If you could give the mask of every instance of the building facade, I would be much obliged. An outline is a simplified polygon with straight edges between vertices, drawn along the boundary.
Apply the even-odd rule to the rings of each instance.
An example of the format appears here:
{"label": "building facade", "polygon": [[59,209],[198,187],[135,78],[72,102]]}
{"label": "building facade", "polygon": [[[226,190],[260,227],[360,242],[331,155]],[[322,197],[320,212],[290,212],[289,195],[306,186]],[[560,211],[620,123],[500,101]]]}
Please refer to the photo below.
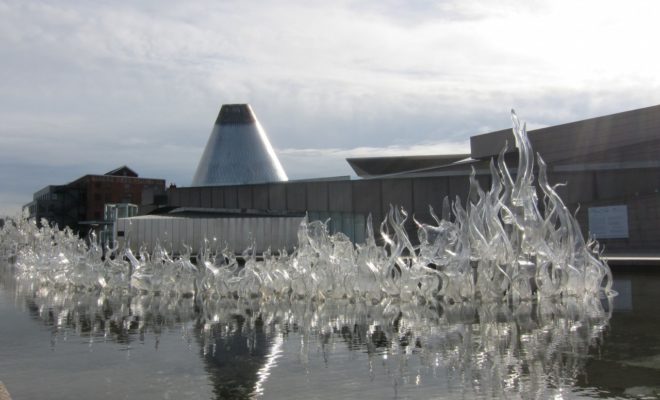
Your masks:
{"label": "building facade", "polygon": [[[551,183],[567,183],[556,189],[568,207],[574,211],[585,235],[593,235],[610,251],[654,251],[660,240],[660,114],[660,105],[531,131],[529,135],[534,151],[540,153],[548,165],[548,177]],[[168,206],[173,207],[190,207],[247,210],[267,210],[285,212],[308,212],[311,218],[331,219],[331,229],[344,232],[358,242],[363,240],[366,216],[371,213],[375,222],[384,218],[390,205],[402,206],[419,221],[432,223],[429,204],[439,211],[445,196],[465,202],[469,191],[469,176],[473,167],[482,188],[490,187],[489,163],[508,142],[507,163],[514,172],[518,160],[511,129],[471,137],[470,154],[414,157],[378,157],[347,160],[362,179],[354,180],[297,182],[207,187],[172,188],[168,190]],[[411,220],[408,229],[412,234],[416,229]]]}
{"label": "building facade", "polygon": [[[125,165],[102,175],[85,175],[65,185],[50,185],[34,193],[32,201],[24,206],[24,212],[30,217],[39,220],[43,218],[62,227],[67,226],[78,232],[84,233],[93,227],[97,228],[105,223],[104,206],[110,203],[129,203],[148,206],[154,201],[154,193],[165,193],[165,179],[140,178],[137,173]],[[149,193],[149,200],[143,199],[143,193]]]}

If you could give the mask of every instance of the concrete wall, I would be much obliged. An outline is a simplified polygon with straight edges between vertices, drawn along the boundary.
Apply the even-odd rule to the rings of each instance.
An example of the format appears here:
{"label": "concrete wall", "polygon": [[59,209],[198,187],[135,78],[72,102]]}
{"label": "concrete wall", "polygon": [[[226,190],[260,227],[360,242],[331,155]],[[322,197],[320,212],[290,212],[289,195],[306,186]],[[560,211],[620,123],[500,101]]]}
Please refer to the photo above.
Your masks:
{"label": "concrete wall", "polygon": [[[467,200],[469,185],[468,176],[437,176],[431,177],[315,182],[300,182],[201,188],[175,188],[169,190],[168,202],[172,206],[205,207],[210,202],[213,208],[250,209],[285,211],[308,211],[311,217],[321,219],[332,218],[331,230],[344,232],[357,241],[363,237],[367,215],[372,213],[375,229],[386,215],[390,204],[402,206],[420,222],[433,223],[427,206],[432,205],[438,216],[442,211],[442,201],[446,195],[453,202],[458,195],[464,205]],[[551,172],[548,177],[551,184],[567,182],[567,186],[561,186],[556,189],[570,210],[579,210],[577,214],[585,236],[589,233],[587,214],[589,207],[609,205],[628,205],[630,238],[626,239],[604,239],[598,240],[612,250],[629,249],[633,250],[654,249],[660,241],[658,206],[660,199],[660,168],[591,171]],[[490,187],[490,175],[480,174],[477,178],[482,188],[487,191]],[[416,230],[411,218],[406,228],[411,233]]]}
{"label": "concrete wall", "polygon": [[[614,149],[654,140],[660,136],[660,106],[649,107],[570,123],[529,131],[529,136],[533,149],[542,150],[543,159],[550,164],[566,159],[580,159],[587,154]],[[509,148],[514,148],[514,138],[510,129],[470,137],[472,158],[481,158],[495,156],[503,147],[506,140],[509,144]],[[655,155],[651,154],[651,159],[655,159]]]}
{"label": "concrete wall", "polygon": [[[184,207],[199,207],[210,203],[213,208],[250,209],[280,211],[309,212],[312,219],[331,219],[330,231],[342,231],[358,242],[363,240],[367,215],[372,214],[375,230],[386,215],[391,205],[402,207],[409,213],[410,217],[406,228],[411,234],[416,228],[412,220],[413,213],[420,222],[432,222],[428,208],[430,203],[440,215],[444,197],[449,196],[452,201],[459,195],[464,203],[470,186],[466,175],[447,177],[330,181],[320,182],[299,182],[236,186],[185,188],[169,188],[168,205]],[[490,180],[488,176],[483,175],[477,178],[486,189]]]}
{"label": "concrete wall", "polygon": [[286,184],[270,184],[265,186],[262,190],[268,190],[269,206],[269,210],[286,210]]}
{"label": "concrete wall", "polygon": [[238,208],[253,209],[253,193],[251,184],[250,185],[242,186],[237,187]]}
{"label": "concrete wall", "polygon": [[320,211],[329,211],[329,199],[328,182],[312,182],[305,184],[306,188],[307,206],[309,210]]}
{"label": "concrete wall", "polygon": [[557,172],[548,175],[551,183],[566,182],[567,186],[557,188],[558,193],[570,210],[578,210],[576,216],[586,238],[590,233],[588,217],[588,208],[593,207],[627,205],[629,237],[624,239],[598,239],[599,243],[605,246],[606,250],[619,251],[657,251],[660,240],[660,216],[658,212],[660,205],[660,169],[625,169],[609,171]]}
{"label": "concrete wall", "polygon": [[[577,218],[586,236],[589,227],[588,218],[588,208],[593,207],[623,205],[627,205],[629,238],[607,239],[598,239],[598,241],[605,249],[605,251],[644,252],[657,252],[660,235],[660,195],[656,194],[644,195],[626,199],[603,201],[597,201],[587,204],[580,204],[580,210],[577,214]],[[579,204],[568,204],[569,209],[575,210]]]}
{"label": "concrete wall", "polygon": [[286,209],[290,211],[294,211],[303,212],[308,210],[307,202],[307,188],[305,183],[298,183],[294,182],[286,185]]}
{"label": "concrete wall", "polygon": [[234,186],[224,187],[224,204],[225,208],[229,208],[234,209],[240,208],[238,200],[238,187]]}
{"label": "concrete wall", "polygon": [[414,209],[416,218],[420,218],[424,220],[430,220],[429,205],[434,208],[436,215],[441,215],[442,209],[442,204],[444,197],[449,195],[449,179],[441,180],[430,178],[421,178],[413,180],[413,187]]}

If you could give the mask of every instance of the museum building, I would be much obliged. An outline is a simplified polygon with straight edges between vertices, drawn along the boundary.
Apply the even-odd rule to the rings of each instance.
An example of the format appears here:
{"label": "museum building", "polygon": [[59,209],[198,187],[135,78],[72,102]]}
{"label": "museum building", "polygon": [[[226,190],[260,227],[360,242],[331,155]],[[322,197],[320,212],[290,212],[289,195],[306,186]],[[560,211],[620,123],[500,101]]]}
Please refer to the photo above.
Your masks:
{"label": "museum building", "polygon": [[[331,219],[330,230],[343,232],[356,242],[363,241],[367,214],[372,214],[375,223],[383,218],[391,205],[402,206],[419,221],[430,222],[429,204],[439,210],[445,196],[465,202],[469,191],[469,175],[474,167],[482,188],[490,188],[489,162],[508,144],[506,156],[507,165],[515,172],[517,155],[511,128],[470,137],[470,154],[386,157],[350,158],[348,162],[360,179],[338,178],[318,180],[168,188],[166,210],[176,209],[213,211],[249,215],[253,213],[308,213],[310,218]],[[633,251],[653,250],[660,239],[660,105],[533,130],[528,133],[534,151],[541,154],[548,165],[548,177],[551,184],[566,183],[556,189],[568,207],[574,211],[585,235],[593,235],[610,250]],[[414,236],[415,226],[411,220],[407,228]]]}

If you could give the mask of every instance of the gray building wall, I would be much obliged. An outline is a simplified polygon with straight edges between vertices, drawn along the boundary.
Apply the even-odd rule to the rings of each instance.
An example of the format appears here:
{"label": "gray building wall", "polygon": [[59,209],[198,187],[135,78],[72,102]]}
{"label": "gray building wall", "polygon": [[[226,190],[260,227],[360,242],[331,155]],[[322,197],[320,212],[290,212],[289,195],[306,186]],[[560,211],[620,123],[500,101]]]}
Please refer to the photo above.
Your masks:
{"label": "gray building wall", "polygon": [[[589,233],[588,208],[626,204],[628,216],[628,239],[599,239],[609,250],[643,250],[656,251],[660,238],[660,156],[660,105],[651,107],[530,131],[529,135],[534,151],[540,153],[549,166],[549,179],[551,183],[567,183],[556,190],[571,210],[578,210],[576,215],[586,237]],[[517,160],[511,129],[471,137],[471,156],[475,161],[437,169],[426,173],[402,173],[395,177],[375,177],[359,180],[297,182],[198,188],[174,188],[169,190],[169,205],[192,207],[208,204],[209,197],[213,208],[248,209],[283,211],[308,211],[311,218],[325,219],[332,218],[331,229],[344,232],[357,241],[362,240],[367,215],[372,214],[376,229],[391,205],[402,206],[419,221],[432,223],[428,207],[432,205],[439,215],[445,195],[452,201],[459,197],[464,205],[468,195],[470,164],[476,168],[478,181],[484,190],[488,190],[491,182],[488,164],[491,157],[496,156],[507,140],[511,150],[507,157],[509,167],[515,167]],[[410,218],[407,228],[411,233],[416,229]]]}
{"label": "gray building wall", "polygon": [[[447,195],[453,202],[458,195],[465,205],[469,188],[468,175],[407,178],[384,178],[344,181],[278,183],[240,186],[186,188],[169,188],[168,206],[195,207],[207,204],[210,197],[213,208],[248,209],[279,211],[308,211],[311,218],[325,219],[332,218],[331,229],[349,234],[355,240],[362,238],[367,214],[372,214],[376,232],[390,205],[402,206],[420,222],[433,223],[428,207],[433,206],[437,214],[441,214],[443,198]],[[629,239],[599,239],[609,250],[652,250],[660,241],[660,168],[595,171],[568,171],[550,172],[549,177],[550,183],[567,183],[556,189],[570,210],[579,210],[576,215],[584,233],[588,235],[588,208],[609,205],[628,205]],[[478,176],[481,187],[486,190],[490,187],[490,176],[484,174]],[[415,227],[411,217],[406,229],[414,236]]]}
{"label": "gray building wall", "polygon": [[[534,130],[528,133],[532,147],[536,150],[542,150],[542,157],[550,164],[568,159],[583,160],[585,155],[600,152],[608,152],[608,157],[617,158],[612,149],[636,145],[658,139],[660,131],[660,105],[640,109]],[[511,149],[515,148],[515,143],[511,129],[503,130],[471,137],[471,157],[476,158],[483,158],[497,155],[507,140]],[[645,146],[636,146],[638,152],[632,156],[636,158],[644,154]],[[657,159],[655,154],[647,154],[653,159]]]}

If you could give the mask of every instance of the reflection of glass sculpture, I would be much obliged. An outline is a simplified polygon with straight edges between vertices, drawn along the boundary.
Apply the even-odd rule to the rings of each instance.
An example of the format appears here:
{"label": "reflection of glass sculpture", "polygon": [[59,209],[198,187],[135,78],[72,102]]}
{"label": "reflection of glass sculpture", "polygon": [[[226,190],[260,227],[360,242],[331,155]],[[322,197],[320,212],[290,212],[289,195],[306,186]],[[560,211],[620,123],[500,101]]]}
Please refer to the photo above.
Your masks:
{"label": "reflection of glass sculpture", "polygon": [[[0,269],[0,281],[31,301],[30,312],[47,321],[58,315],[57,330],[73,329],[77,334],[108,335],[121,344],[150,332],[158,336],[162,327],[193,321],[205,359],[212,370],[224,371],[226,361],[241,357],[249,374],[238,379],[224,380],[225,372],[216,374],[216,391],[249,397],[263,393],[263,386],[288,336],[298,334],[300,360],[304,363],[316,353],[309,347],[320,346],[324,356],[329,344],[345,343],[348,349],[365,351],[369,358],[384,354],[395,387],[423,371],[434,378],[442,370],[450,387],[464,396],[546,398],[572,386],[582,370],[591,345],[596,345],[611,316],[612,275],[595,242],[585,242],[576,220],[547,181],[545,162],[537,155],[539,189],[543,194],[543,212],[539,209],[533,173],[533,154],[524,128],[513,113],[514,134],[520,157],[515,181],[504,162],[504,149],[497,162],[491,162],[492,187],[484,192],[473,175],[467,205],[445,199],[440,218],[431,210],[435,225],[417,223],[419,244],[414,246],[404,230],[407,213],[394,207],[379,227],[384,246],[377,245],[371,219],[367,225],[366,243],[355,245],[341,232],[330,236],[325,222],[304,220],[298,232],[299,246],[292,254],[265,252],[259,261],[250,247],[243,252],[244,264],[239,264],[232,250],[218,250],[215,237],[200,249],[193,264],[190,251],[175,259],[158,244],[152,254],[124,249],[103,248],[94,240],[88,245],[69,230],[21,219],[8,222],[0,231],[0,259],[10,260],[9,267]],[[218,346],[240,344],[233,353],[218,351]],[[411,359],[421,367],[414,371],[406,366]],[[610,303],[600,302],[604,294]]]}
{"label": "reflection of glass sculpture", "polygon": [[413,246],[404,228],[407,216],[404,210],[393,208],[379,227],[384,246],[377,246],[371,220],[367,225],[367,241],[355,246],[341,232],[330,236],[325,223],[303,221],[299,230],[299,246],[293,254],[266,252],[260,262],[249,248],[243,254],[246,263],[240,267],[232,251],[214,251],[209,241],[196,257],[197,265],[191,263],[190,253],[174,259],[158,245],[151,255],[143,251],[136,257],[130,250],[106,249],[106,258],[98,244],[93,242],[88,246],[65,229],[61,231],[45,223],[42,228],[22,220],[7,224],[0,233],[0,250],[16,259],[17,273],[41,278],[66,287],[98,287],[107,291],[137,289],[142,291],[189,293],[200,299],[237,298],[290,299],[307,298],[321,301],[330,298],[378,302],[387,299],[419,303],[441,301],[453,303],[475,300],[517,302],[535,297],[575,296],[597,297],[611,292],[612,279],[609,267],[600,259],[596,242],[585,242],[577,222],[547,180],[545,162],[537,155],[539,188],[543,195],[543,213],[539,210],[533,171],[533,153],[525,130],[513,112],[513,129],[519,153],[519,164],[515,181],[504,162],[504,148],[496,164],[491,162],[492,187],[486,192],[480,187],[473,173],[470,179],[471,187],[467,205],[445,199],[441,219],[431,209],[436,225],[418,224],[419,246]]}
{"label": "reflection of glass sculpture", "polygon": [[[420,304],[386,301],[377,304],[361,301],[327,299],[323,302],[311,302],[307,299],[288,301],[269,301],[265,299],[198,299],[178,293],[158,294],[151,292],[127,294],[119,290],[110,292],[100,288],[85,290],[72,286],[64,287],[38,275],[31,278],[24,275],[15,276],[4,268],[0,272],[0,288],[12,291],[16,299],[25,299],[30,314],[52,328],[54,337],[78,336],[88,338],[91,347],[97,339],[115,342],[119,348],[151,336],[157,339],[166,331],[181,327],[200,345],[200,353],[219,398],[251,398],[264,392],[264,387],[277,358],[292,357],[310,369],[315,357],[323,357],[329,368],[345,368],[346,359],[329,357],[333,353],[349,351],[364,355],[360,364],[351,357],[351,369],[372,368],[376,359],[389,373],[395,391],[402,382],[413,382],[421,376],[428,380],[433,379],[460,397],[509,398],[548,398],[574,386],[588,359],[590,348],[598,346],[611,315],[611,298],[604,302],[596,298],[542,298],[535,302],[523,301],[514,306],[506,303],[470,301],[459,303]],[[283,346],[293,353],[283,354]]]}

